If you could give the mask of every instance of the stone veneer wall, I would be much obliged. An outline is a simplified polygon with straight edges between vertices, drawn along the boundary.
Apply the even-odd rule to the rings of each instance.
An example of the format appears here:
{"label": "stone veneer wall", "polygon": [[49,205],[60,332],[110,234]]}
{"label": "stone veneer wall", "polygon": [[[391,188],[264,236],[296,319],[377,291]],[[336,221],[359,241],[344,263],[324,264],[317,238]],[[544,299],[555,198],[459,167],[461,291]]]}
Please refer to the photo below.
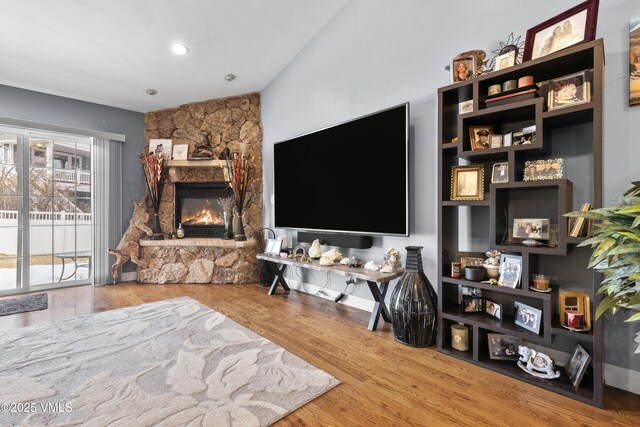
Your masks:
{"label": "stone veneer wall", "polygon": [[[189,156],[193,151],[195,145],[203,140],[205,134],[208,138],[217,157],[227,146],[231,152],[240,152],[242,142],[256,170],[257,177],[247,198],[247,205],[243,213],[246,236],[251,236],[253,231],[262,228],[262,193],[263,189],[262,174],[262,129],[260,111],[260,93],[251,93],[244,95],[187,104],[175,108],[145,113],[145,141],[147,148],[150,139],[172,139],[173,145],[182,144],[189,144]],[[167,234],[175,229],[175,184],[167,180],[163,193],[159,216],[163,232]],[[218,182],[223,181],[222,169],[190,168],[181,168],[179,182]]]}

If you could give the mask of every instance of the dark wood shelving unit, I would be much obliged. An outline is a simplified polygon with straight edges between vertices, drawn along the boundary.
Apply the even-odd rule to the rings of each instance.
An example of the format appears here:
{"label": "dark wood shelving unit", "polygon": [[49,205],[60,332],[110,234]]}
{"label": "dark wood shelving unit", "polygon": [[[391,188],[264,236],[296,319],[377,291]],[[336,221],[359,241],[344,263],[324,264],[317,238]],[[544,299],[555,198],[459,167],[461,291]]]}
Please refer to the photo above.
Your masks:
{"label": "dark wood shelving unit", "polygon": [[[575,247],[586,238],[568,236],[568,220],[563,215],[588,201],[595,208],[602,207],[602,117],[604,58],[603,40],[595,40],[502,70],[444,87],[438,90],[439,116],[438,136],[439,152],[438,281],[439,313],[438,349],[442,353],[598,407],[604,406],[603,350],[604,344],[603,321],[592,321],[591,332],[575,332],[562,327],[559,322],[558,293],[563,291],[563,284],[579,273],[585,275],[586,265],[580,261],[585,249]],[[529,346],[541,351],[548,349],[566,352],[580,342],[592,356],[589,370],[578,387],[574,387],[560,365],[561,377],[553,380],[539,379],[524,372],[515,362],[489,359],[487,333],[501,333],[520,338]],[[483,99],[491,85],[530,75],[538,82],[542,82],[589,69],[591,97],[590,102],[549,111],[546,104],[546,88],[540,87],[540,96],[497,106],[487,106]],[[491,249],[521,255],[523,259],[521,285],[516,289],[450,277],[450,265],[458,252],[485,251]],[[450,201],[451,168],[462,163],[461,159],[483,166],[485,179],[485,198],[479,201]],[[535,143],[471,151],[469,126],[493,126],[495,133],[501,134],[536,125]],[[511,238],[513,218],[550,218],[552,237],[547,246],[524,246],[517,238]],[[467,313],[459,302],[460,286],[479,288],[485,295],[503,305],[502,321],[484,313]],[[564,158],[564,179],[541,181],[523,181],[524,163],[529,160],[550,159]],[[539,335],[513,323],[513,304],[518,301],[542,310],[542,323]],[[469,351],[461,352],[452,348],[450,327],[455,324],[466,324],[470,330]],[[541,293],[529,290],[531,274],[544,272],[553,269],[551,293]],[[573,283],[567,290],[583,290],[592,296],[591,319],[601,297],[595,294],[599,284],[597,275],[591,275],[591,282],[581,281],[580,289]],[[492,166],[496,162],[509,162],[509,183],[491,184]],[[473,100],[473,112],[458,115],[458,103]],[[580,147],[568,146],[574,141],[558,136],[568,134],[580,141]],[[557,268],[557,257],[563,257],[562,268]]]}

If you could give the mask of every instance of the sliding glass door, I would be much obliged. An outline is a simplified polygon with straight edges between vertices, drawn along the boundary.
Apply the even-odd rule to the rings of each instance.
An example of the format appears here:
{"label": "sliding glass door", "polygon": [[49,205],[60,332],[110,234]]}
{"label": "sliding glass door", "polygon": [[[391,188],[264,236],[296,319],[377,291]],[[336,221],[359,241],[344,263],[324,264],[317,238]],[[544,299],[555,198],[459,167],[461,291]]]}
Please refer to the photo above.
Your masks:
{"label": "sliding glass door", "polygon": [[3,129],[3,144],[7,146],[6,152],[13,153],[13,161],[7,154],[5,163],[0,164],[4,169],[5,181],[3,198],[5,203],[0,208],[0,261],[0,294],[78,284],[91,282],[92,240],[91,139],[59,134],[49,134],[32,131],[11,131]]}

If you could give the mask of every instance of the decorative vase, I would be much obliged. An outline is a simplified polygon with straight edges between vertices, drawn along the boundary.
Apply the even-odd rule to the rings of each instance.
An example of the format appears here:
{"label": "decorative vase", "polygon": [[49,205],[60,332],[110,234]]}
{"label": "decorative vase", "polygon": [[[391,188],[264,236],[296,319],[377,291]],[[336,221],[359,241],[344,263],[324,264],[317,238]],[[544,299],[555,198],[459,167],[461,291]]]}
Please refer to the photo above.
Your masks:
{"label": "decorative vase", "polygon": [[179,239],[181,239],[185,237],[185,232],[183,228],[181,223],[179,223],[179,225],[177,229],[176,230],[176,237]]}
{"label": "decorative vase", "polygon": [[233,234],[233,215],[232,210],[224,210],[223,213],[224,225],[225,229],[224,231],[223,238],[224,240],[228,240],[233,239],[234,235]]}
{"label": "decorative vase", "polygon": [[235,229],[235,233],[234,240],[237,241],[246,241],[247,239],[244,228],[242,217],[242,212],[238,210],[238,213],[236,221]]}
{"label": "decorative vase", "polygon": [[160,224],[159,217],[157,213],[154,213],[153,229],[153,233],[150,239],[153,240],[164,240],[164,238]]}
{"label": "decorative vase", "polygon": [[403,275],[393,291],[390,302],[392,322],[395,337],[399,342],[416,347],[425,347],[433,345],[435,341],[437,328],[437,297],[434,289],[424,273],[421,254],[422,247],[416,246],[408,246],[405,270]]}

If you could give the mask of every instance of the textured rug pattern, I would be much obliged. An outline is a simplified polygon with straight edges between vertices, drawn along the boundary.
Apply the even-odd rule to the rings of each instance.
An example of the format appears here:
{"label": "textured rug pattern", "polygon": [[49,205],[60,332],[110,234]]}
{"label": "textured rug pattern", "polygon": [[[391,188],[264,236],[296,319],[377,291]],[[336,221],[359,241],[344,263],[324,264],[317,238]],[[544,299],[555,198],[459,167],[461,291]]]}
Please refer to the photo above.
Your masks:
{"label": "textured rug pattern", "polygon": [[186,297],[84,316],[46,325],[8,330],[0,333],[0,402],[28,402],[33,410],[27,413],[0,412],[0,425],[49,425],[198,426],[250,426],[269,425],[339,384],[338,380],[222,315],[189,298]]}
{"label": "textured rug pattern", "polygon": [[0,316],[10,315],[25,312],[41,310],[48,308],[48,294],[44,293],[40,294],[32,295],[0,300]]}

